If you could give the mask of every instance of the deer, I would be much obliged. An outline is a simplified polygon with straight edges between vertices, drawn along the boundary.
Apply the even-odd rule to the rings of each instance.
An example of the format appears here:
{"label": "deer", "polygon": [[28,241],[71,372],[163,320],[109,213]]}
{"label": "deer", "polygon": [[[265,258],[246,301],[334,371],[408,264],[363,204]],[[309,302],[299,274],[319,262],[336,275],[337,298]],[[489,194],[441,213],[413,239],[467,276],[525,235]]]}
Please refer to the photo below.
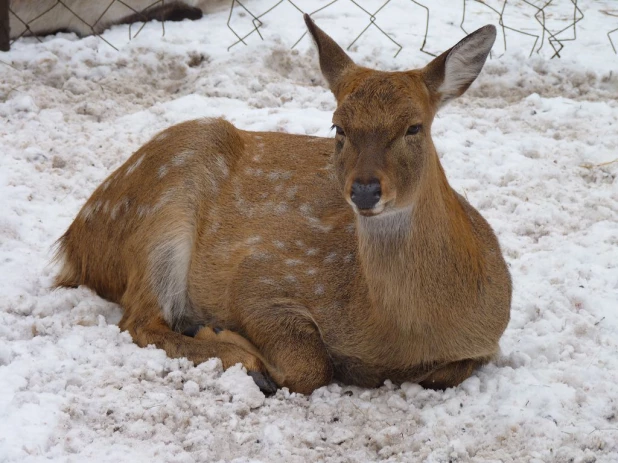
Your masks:
{"label": "deer", "polygon": [[224,369],[240,363],[265,394],[286,387],[292,392],[307,394],[332,382],[375,389],[388,379],[394,383],[412,382],[437,391],[458,385],[499,353],[499,341],[509,321],[512,287],[510,274],[493,230],[480,213],[449,185],[431,137],[432,120],[441,106],[464,93],[481,71],[497,34],[494,25],[482,27],[421,68],[403,72],[385,72],[358,66],[307,14],[303,17],[317,47],[321,72],[337,102],[333,117],[334,139],[277,132],[251,132],[238,129],[223,119],[200,119],[177,124],[157,134],[105,180],[92,194],[58,243],[56,287],[86,286],[124,309],[119,325],[140,346],[155,345],[172,358],[186,358],[198,364],[216,356]]}
{"label": "deer", "polygon": [[106,29],[114,25],[154,20],[165,21],[179,21],[185,19],[190,19],[194,20],[202,18],[204,6],[208,3],[204,0],[161,1],[149,0],[126,0],[122,2],[114,1],[103,2],[92,0],[11,0],[9,4],[9,16],[10,38],[14,39],[24,36],[53,34],[59,32],[73,32],[82,37],[95,34],[100,34]]}

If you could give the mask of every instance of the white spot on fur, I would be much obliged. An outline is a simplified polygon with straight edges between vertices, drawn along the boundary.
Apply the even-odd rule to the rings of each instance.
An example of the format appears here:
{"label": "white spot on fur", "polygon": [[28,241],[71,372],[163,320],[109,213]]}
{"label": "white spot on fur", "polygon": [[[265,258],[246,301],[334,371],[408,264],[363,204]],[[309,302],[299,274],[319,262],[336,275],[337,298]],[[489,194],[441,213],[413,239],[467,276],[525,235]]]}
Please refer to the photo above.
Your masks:
{"label": "white spot on fur", "polygon": [[317,254],[319,250],[316,248],[310,248],[304,253],[308,256],[313,256],[317,255]]}
{"label": "white spot on fur", "polygon": [[302,264],[303,262],[302,260],[298,259],[287,259],[286,258],[285,263],[287,266],[297,266]]}
{"label": "white spot on fur", "polygon": [[344,256],[344,259],[343,259],[345,263],[349,263],[353,261],[354,257],[354,255],[352,254],[346,254],[348,255]]}
{"label": "white spot on fur", "polygon": [[299,208],[302,215],[307,216],[311,215],[312,209],[310,205],[305,203],[306,204],[302,204]]}
{"label": "white spot on fur", "polygon": [[273,171],[268,173],[267,178],[272,181],[281,180],[287,180],[291,178],[292,177],[292,173],[288,171]]}
{"label": "white spot on fur", "polygon": [[145,155],[141,155],[135,162],[128,167],[125,173],[125,176],[127,176],[134,172],[141,164],[143,162]]}
{"label": "white spot on fur", "polygon": [[[265,146],[263,142],[259,142],[258,144],[257,142],[256,149],[257,153],[251,158],[255,162],[260,162],[262,158],[262,156],[264,152],[264,146]],[[256,137],[257,140],[261,139],[261,137]]]}
{"label": "white spot on fur", "polygon": [[128,198],[123,198],[121,201],[121,206],[124,210],[125,214],[126,213],[128,212],[130,207],[130,203]]}
{"label": "white spot on fur", "polygon": [[331,231],[333,227],[330,225],[326,225],[322,224],[320,220],[314,217],[306,217],[306,219],[310,227],[323,232],[327,232]]}
{"label": "white spot on fur", "polygon": [[166,131],[164,131],[155,136],[154,140],[157,141],[162,141],[166,139],[169,135],[169,133],[166,129]]}
{"label": "white spot on fur", "polygon": [[248,167],[244,170],[246,174],[251,176],[258,177],[262,176],[264,173],[262,169],[256,168]]}
{"label": "white spot on fur", "polygon": [[110,215],[110,217],[114,220],[116,219],[120,208],[120,204],[118,203],[112,207],[112,209]]}
{"label": "white spot on fur", "polygon": [[176,189],[172,188],[161,195],[161,196],[157,202],[152,208],[152,213],[159,211],[163,206],[167,204],[173,200],[177,193]]}
{"label": "white spot on fur", "polygon": [[258,280],[261,283],[271,286],[276,286],[276,282],[272,279],[267,277],[259,277]]}
{"label": "white spot on fur", "polygon": [[89,218],[94,214],[98,213],[101,208],[103,203],[99,200],[97,200],[92,204],[91,209],[92,210],[88,211],[88,218]]}
{"label": "white spot on fur", "polygon": [[142,218],[152,213],[152,208],[146,205],[139,205],[137,208],[137,213],[140,218]]}
{"label": "white spot on fur", "polygon": [[223,178],[227,178],[229,174],[229,169],[227,165],[225,156],[222,154],[217,155],[214,160],[217,168],[218,168],[219,172]]}
{"label": "white spot on fur", "polygon": [[289,208],[287,204],[285,203],[280,203],[275,206],[274,211],[277,215],[282,215],[288,212]]}
{"label": "white spot on fur", "polygon": [[79,214],[79,215],[84,221],[88,221],[91,217],[93,212],[94,212],[94,208],[92,204],[86,204],[82,209]]}
{"label": "white spot on fur", "polygon": [[188,309],[187,290],[187,281],[193,243],[193,238],[190,228],[177,227],[162,236],[159,242],[150,253],[151,279],[153,288],[163,312],[164,319],[173,327],[182,319]]}
{"label": "white spot on fur", "polygon": [[252,236],[246,240],[246,244],[251,245],[257,244],[261,242],[262,241],[262,237],[260,236]]}
{"label": "white spot on fur", "polygon": [[316,275],[317,273],[317,269],[313,268],[311,268],[306,271],[307,276],[308,275]]}
{"label": "white spot on fur", "polygon": [[329,225],[322,224],[318,218],[312,216],[313,209],[309,204],[305,203],[298,207],[301,213],[306,219],[309,226],[315,229],[323,232],[327,232],[331,231],[333,227]]}
{"label": "white spot on fur", "polygon": [[107,190],[110,185],[112,181],[112,179],[111,177],[107,179],[102,183],[101,187],[103,191]]}
{"label": "white spot on fur", "polygon": [[286,193],[286,197],[290,200],[293,200],[296,196],[298,191],[298,187],[296,186],[292,186],[294,187],[289,188]]}
{"label": "white spot on fur", "polygon": [[337,254],[338,253],[332,252],[325,257],[324,262],[328,263],[332,263],[336,260]]}
{"label": "white spot on fur", "polygon": [[188,161],[189,159],[195,155],[195,151],[191,150],[183,150],[175,156],[173,157],[171,162],[173,166],[179,167],[180,166],[185,165]]}
{"label": "white spot on fur", "polygon": [[213,232],[213,234],[218,232],[221,226],[221,223],[217,221],[216,221],[212,223],[209,229],[212,234]]}
{"label": "white spot on fur", "polygon": [[234,189],[233,196],[235,205],[240,214],[246,217],[251,217],[255,214],[252,207],[252,203],[250,203],[243,197],[242,192],[242,186],[238,179],[238,178],[233,179]]}
{"label": "white spot on fur", "polygon": [[165,165],[163,165],[159,167],[158,172],[158,176],[159,178],[163,178],[168,172],[169,168]]}
{"label": "white spot on fur", "polygon": [[272,242],[276,248],[281,249],[285,249],[285,243],[284,243],[281,241],[277,240],[273,240]]}
{"label": "white spot on fur", "polygon": [[255,251],[253,251],[250,257],[256,260],[261,261],[265,261],[270,260],[273,256],[269,253],[259,250]]}
{"label": "white spot on fur", "polygon": [[315,288],[315,294],[318,295],[323,295],[325,291],[325,288],[323,284],[317,284]]}
{"label": "white spot on fur", "polygon": [[207,168],[206,170],[207,174],[205,178],[203,179],[205,180],[210,184],[211,190],[212,192],[217,191],[218,185],[218,184],[217,180],[215,176],[210,174],[210,173]]}
{"label": "white spot on fur", "polygon": [[297,283],[298,280],[297,279],[294,275],[289,274],[284,277],[284,279],[285,281],[291,283]]}

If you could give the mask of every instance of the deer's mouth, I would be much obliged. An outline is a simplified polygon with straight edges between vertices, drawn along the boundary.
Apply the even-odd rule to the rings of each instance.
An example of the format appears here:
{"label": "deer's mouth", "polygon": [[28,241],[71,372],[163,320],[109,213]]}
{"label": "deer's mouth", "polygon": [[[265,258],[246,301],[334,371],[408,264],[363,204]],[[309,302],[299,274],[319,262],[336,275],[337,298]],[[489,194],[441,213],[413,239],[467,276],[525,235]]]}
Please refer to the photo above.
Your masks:
{"label": "deer's mouth", "polygon": [[352,204],[355,213],[361,216],[366,217],[375,217],[384,213],[390,209],[392,204],[393,200],[388,201],[384,202],[381,201],[373,207],[368,209],[359,209],[356,205]]}
{"label": "deer's mouth", "polygon": [[364,217],[373,217],[379,215],[383,212],[383,207],[381,207],[381,208],[377,206],[371,209],[362,209],[357,211],[359,215],[363,216]]}

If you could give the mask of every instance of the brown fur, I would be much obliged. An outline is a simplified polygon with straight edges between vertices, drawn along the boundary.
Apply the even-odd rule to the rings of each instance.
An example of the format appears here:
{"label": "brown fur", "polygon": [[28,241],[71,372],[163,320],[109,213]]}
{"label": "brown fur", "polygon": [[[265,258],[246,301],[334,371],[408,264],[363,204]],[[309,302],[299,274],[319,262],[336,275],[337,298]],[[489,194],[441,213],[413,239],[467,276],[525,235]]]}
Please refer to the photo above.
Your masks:
{"label": "brown fur", "polygon": [[[249,371],[269,373],[277,384],[305,394],[333,380],[374,388],[385,380],[421,382],[426,387],[443,388],[457,385],[497,352],[499,340],[509,320],[511,281],[495,235],[480,214],[449,186],[430,137],[431,122],[443,100],[436,61],[423,70],[389,73],[357,67],[333,41],[308,19],[308,26],[318,45],[322,70],[339,103],[332,121],[346,131],[335,140],[278,133],[245,132],[220,119],[185,122],[161,132],[137,152],[96,190],[60,241],[59,258],[63,263],[56,283],[60,286],[86,285],[124,308],[121,328],[129,331],[138,345],[156,344],[170,355],[200,362],[216,355],[226,367],[240,361]],[[350,183],[364,177],[380,178],[384,210],[358,211],[350,206]],[[193,339],[179,333],[195,324],[207,326]],[[419,134],[406,136],[408,126],[422,124]],[[225,329],[217,334],[209,326]]]}

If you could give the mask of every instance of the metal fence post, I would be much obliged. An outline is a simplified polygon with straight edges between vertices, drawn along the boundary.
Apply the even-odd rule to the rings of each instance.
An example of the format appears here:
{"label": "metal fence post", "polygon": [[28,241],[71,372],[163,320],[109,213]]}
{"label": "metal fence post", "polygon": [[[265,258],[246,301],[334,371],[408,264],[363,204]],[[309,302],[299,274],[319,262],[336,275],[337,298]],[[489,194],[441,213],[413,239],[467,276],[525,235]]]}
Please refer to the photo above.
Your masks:
{"label": "metal fence post", "polygon": [[10,48],[9,19],[9,0],[0,0],[0,51],[8,51]]}

